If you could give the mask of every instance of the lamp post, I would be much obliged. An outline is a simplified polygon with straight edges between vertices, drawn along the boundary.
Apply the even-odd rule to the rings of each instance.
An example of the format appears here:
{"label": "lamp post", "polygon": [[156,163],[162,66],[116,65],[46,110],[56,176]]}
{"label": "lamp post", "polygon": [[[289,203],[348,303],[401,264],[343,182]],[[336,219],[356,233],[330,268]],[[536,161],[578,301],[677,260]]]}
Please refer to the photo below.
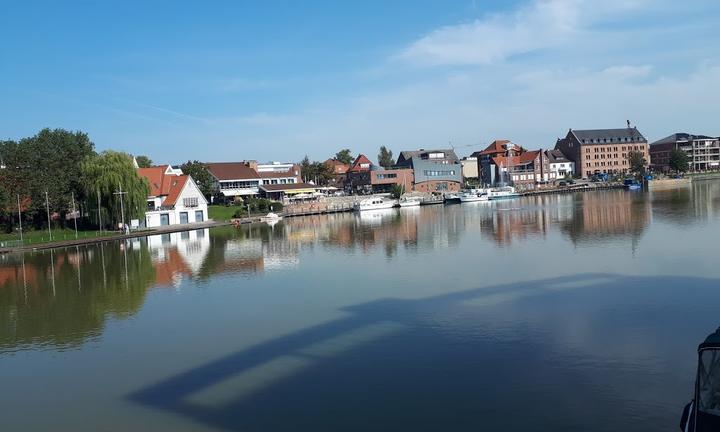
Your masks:
{"label": "lamp post", "polygon": [[48,224],[48,228],[49,238],[51,242],[52,240],[52,235],[50,223],[51,223],[49,208],[49,202],[48,193],[46,189],[45,193],[46,197],[46,208]]}
{"label": "lamp post", "polygon": [[22,222],[21,213],[20,200],[20,196],[21,195],[17,194],[18,213],[18,217],[20,232],[20,240],[22,244],[23,242],[23,235]]}

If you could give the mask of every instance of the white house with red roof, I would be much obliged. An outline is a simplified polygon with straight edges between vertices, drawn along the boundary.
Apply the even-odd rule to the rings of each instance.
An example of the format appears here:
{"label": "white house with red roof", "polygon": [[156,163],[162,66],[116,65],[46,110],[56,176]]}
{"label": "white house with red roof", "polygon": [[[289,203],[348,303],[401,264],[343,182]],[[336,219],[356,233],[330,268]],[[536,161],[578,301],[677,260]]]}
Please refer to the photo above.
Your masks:
{"label": "white house with red roof", "polygon": [[138,174],[147,179],[150,185],[150,193],[148,197],[145,221],[145,227],[155,227],[168,225],[193,223],[202,222],[208,219],[207,201],[192,177],[182,174],[181,170],[168,165],[163,165],[146,168],[138,168]]}

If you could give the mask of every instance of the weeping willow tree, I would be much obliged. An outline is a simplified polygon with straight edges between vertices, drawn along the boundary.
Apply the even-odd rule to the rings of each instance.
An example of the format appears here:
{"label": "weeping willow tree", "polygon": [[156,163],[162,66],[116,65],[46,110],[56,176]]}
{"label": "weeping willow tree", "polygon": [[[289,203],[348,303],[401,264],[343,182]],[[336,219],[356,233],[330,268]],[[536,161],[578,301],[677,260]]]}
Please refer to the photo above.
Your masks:
{"label": "weeping willow tree", "polygon": [[138,175],[131,156],[127,153],[111,151],[105,151],[89,159],[82,164],[82,172],[88,197],[94,197],[96,202],[99,193],[101,209],[96,209],[103,214],[103,224],[113,221],[118,223],[121,219],[121,205],[119,191],[123,192],[122,197],[126,223],[131,219],[143,219],[147,205],[147,199],[149,191],[149,183],[146,179]]}

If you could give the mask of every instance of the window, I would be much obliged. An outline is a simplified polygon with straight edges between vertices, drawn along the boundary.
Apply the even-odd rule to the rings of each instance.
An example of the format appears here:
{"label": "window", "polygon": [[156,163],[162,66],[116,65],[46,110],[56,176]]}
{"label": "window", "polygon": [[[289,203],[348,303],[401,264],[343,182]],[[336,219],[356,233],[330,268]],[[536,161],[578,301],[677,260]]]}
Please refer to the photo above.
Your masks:
{"label": "window", "polygon": [[397,178],[397,174],[395,173],[386,173],[384,174],[377,174],[376,177],[378,180],[385,179],[390,179]]}
{"label": "window", "polygon": [[191,197],[187,198],[183,198],[183,206],[186,207],[197,207],[198,205],[198,198],[196,197]]}
{"label": "window", "polygon": [[428,177],[450,176],[454,176],[456,172],[454,171],[456,170],[424,170],[424,175]]}

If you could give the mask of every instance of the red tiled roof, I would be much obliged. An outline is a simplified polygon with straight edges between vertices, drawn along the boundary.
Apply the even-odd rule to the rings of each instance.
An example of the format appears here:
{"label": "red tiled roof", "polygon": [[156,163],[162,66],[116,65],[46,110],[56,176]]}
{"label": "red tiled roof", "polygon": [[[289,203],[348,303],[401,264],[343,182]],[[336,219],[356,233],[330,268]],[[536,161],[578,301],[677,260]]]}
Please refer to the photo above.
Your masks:
{"label": "red tiled roof", "polygon": [[372,167],[372,163],[365,155],[361,154],[360,153],[351,166],[348,170],[348,172],[368,171],[371,168],[361,168],[360,165],[363,164],[368,164]]}
{"label": "red tiled roof", "polygon": [[234,180],[257,179],[261,176],[253,169],[248,166],[243,162],[221,162],[217,163],[207,163],[205,164],[210,172],[219,180]]}
{"label": "red tiled roof", "polygon": [[170,177],[169,184],[169,192],[166,198],[163,202],[163,206],[174,206],[178,198],[189,178],[189,176],[185,175],[179,176],[165,176]]}
{"label": "red tiled roof", "polygon": [[188,180],[189,176],[185,175],[177,175],[165,173],[169,165],[160,166],[138,169],[138,174],[143,177],[147,178],[150,184],[150,196],[167,196],[162,205],[171,206],[175,204],[183,188]]}
{"label": "red tiled roof", "polygon": [[167,195],[170,187],[164,183],[165,179],[165,173],[168,168],[168,165],[162,165],[160,166],[156,166],[145,168],[138,168],[138,174],[143,177],[147,178],[150,184],[150,196],[156,196]]}
{"label": "red tiled roof", "polygon": [[518,156],[507,157],[503,156],[496,156],[492,158],[494,164],[499,166],[506,167],[525,165],[531,163],[539,156],[540,150],[536,150],[534,151],[528,151],[523,153]]}
{"label": "red tiled roof", "polygon": [[503,154],[506,150],[504,145],[510,142],[509,140],[495,140],[487,147],[483,151],[479,152],[479,155],[484,155],[500,153]]}

